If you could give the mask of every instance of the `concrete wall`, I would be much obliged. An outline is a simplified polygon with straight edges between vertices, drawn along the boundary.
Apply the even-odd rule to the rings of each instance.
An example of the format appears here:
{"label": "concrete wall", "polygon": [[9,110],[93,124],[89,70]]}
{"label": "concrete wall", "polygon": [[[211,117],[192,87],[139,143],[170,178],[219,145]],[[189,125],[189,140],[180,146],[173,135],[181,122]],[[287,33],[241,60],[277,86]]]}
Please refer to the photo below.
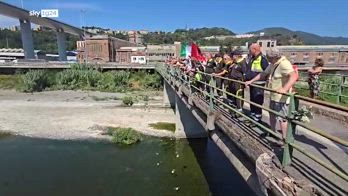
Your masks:
{"label": "concrete wall", "polygon": [[209,136],[207,132],[201,123],[197,120],[188,106],[187,102],[177,93],[175,91],[165,80],[164,82],[164,93],[163,91],[164,100],[163,105],[165,106],[169,106],[174,109],[175,109],[176,121],[176,127],[175,134],[176,138],[201,138]]}

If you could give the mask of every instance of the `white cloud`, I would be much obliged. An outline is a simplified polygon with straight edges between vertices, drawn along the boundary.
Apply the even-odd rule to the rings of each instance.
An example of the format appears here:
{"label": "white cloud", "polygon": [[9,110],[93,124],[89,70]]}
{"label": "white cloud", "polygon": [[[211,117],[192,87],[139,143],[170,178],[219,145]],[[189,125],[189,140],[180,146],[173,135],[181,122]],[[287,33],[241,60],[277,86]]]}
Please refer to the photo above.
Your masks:
{"label": "white cloud", "polygon": [[62,2],[60,3],[54,3],[50,4],[50,8],[54,9],[56,8],[60,9],[64,9],[79,10],[77,11],[82,10],[100,11],[103,9],[97,5],[90,3],[71,2]]}
{"label": "white cloud", "polygon": [[9,26],[19,25],[19,23],[18,19],[16,19],[8,17],[1,15],[0,16],[0,27],[11,27]]}

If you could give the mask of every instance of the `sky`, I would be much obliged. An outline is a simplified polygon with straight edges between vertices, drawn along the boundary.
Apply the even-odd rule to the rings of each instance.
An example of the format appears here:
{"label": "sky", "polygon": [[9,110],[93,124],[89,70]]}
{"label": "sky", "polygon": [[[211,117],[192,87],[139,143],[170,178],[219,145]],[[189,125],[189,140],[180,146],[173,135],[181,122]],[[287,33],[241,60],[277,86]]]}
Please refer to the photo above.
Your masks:
{"label": "sky", "polygon": [[[87,26],[97,26],[105,28],[125,30],[140,30],[144,29],[154,31],[173,31],[178,28],[223,27],[227,28],[236,33],[244,33],[259,30],[268,27],[284,27],[293,30],[298,30],[317,34],[323,36],[339,36],[348,37],[348,0],[1,0],[3,1],[21,7],[21,2],[23,2],[24,9],[30,10],[53,9],[59,9],[59,16],[58,20],[80,27],[85,24]],[[17,25],[18,21],[0,15],[0,27]]]}

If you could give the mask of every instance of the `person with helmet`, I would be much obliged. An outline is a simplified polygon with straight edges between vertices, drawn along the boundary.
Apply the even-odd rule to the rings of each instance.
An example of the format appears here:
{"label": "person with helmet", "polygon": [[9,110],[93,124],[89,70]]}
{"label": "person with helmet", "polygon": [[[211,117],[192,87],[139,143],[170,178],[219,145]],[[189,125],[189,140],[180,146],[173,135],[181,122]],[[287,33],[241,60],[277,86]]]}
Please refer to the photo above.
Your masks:
{"label": "person with helmet", "polygon": [[[249,50],[249,54],[251,58],[246,67],[246,80],[250,80],[257,76],[259,74],[263,72],[269,65],[269,63],[266,57],[262,54],[260,45],[256,43],[252,44],[251,43]],[[264,91],[263,89],[252,86],[250,86],[250,101],[257,104],[262,105],[263,105],[264,101]],[[262,117],[262,108],[250,104],[251,116],[252,119],[256,121],[260,121]],[[256,85],[264,87],[267,81],[263,80],[259,80],[254,83]]]}

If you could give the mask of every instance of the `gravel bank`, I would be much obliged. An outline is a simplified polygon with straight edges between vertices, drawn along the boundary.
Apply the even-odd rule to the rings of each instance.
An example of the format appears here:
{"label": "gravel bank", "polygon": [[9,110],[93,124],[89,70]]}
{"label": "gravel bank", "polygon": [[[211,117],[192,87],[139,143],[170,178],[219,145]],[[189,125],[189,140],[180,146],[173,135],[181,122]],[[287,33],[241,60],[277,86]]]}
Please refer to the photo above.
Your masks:
{"label": "gravel bank", "polygon": [[[166,122],[174,122],[175,115],[171,109],[157,107],[152,109],[151,105],[160,106],[161,100],[160,96],[152,97],[149,103],[150,107],[146,109],[139,107],[127,108],[129,107],[121,107],[121,101],[117,99],[124,95],[117,93],[87,92],[79,91],[53,91],[36,93],[32,94],[1,90],[0,93],[0,130],[31,137],[35,137],[66,140],[77,139],[105,138],[101,133],[102,131],[100,127],[105,127],[109,126],[116,127],[130,127],[145,134],[163,137],[174,137],[173,133],[169,131],[154,130],[148,126],[149,123]],[[94,98],[99,97],[98,101]]]}

